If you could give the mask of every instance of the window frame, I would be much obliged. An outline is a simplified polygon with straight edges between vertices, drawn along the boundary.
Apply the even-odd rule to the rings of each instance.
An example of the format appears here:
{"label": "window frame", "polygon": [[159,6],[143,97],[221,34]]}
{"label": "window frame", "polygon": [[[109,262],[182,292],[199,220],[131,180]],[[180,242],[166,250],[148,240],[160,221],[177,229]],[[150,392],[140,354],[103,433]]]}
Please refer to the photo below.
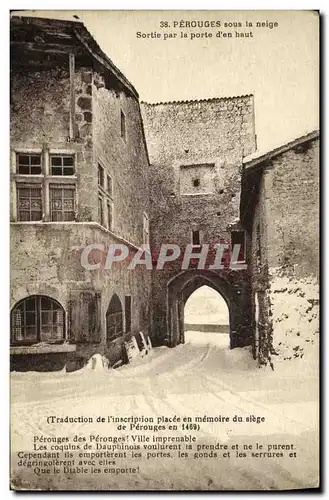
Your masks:
{"label": "window frame", "polygon": [[[43,210],[44,204],[42,184],[40,183],[20,183],[16,185],[16,201],[17,207],[16,206],[17,217],[18,222],[39,222],[43,220]],[[20,212],[27,212],[27,210],[21,209],[19,205],[20,201],[20,192],[24,189],[29,189],[30,191],[29,201],[30,207],[28,211],[30,216],[27,220],[20,217]],[[40,219],[34,219],[31,217],[32,212],[36,212],[36,210],[31,210],[31,200],[35,198],[31,198],[31,191],[32,189],[40,191],[40,197],[34,199],[40,199],[40,205],[41,203],[40,212]]]}
{"label": "window frame", "polygon": [[[31,176],[35,177],[36,176],[42,176],[44,172],[43,157],[42,152],[24,152],[16,151],[15,154],[15,160],[16,164],[15,167],[15,171],[17,175]],[[20,156],[24,156],[29,157],[29,161],[28,165],[20,164],[19,159]],[[40,159],[40,164],[36,165],[32,165],[31,160],[32,157],[39,157]],[[29,167],[30,172],[26,173],[23,173],[19,171],[21,165],[21,167],[25,166]],[[31,170],[34,167],[40,167],[40,172],[36,173],[32,173]]]}
{"label": "window frame", "polygon": [[[74,196],[74,218],[66,222],[73,223],[76,219],[77,196],[76,187],[77,178],[76,173],[76,151],[63,149],[20,148],[13,148],[11,151],[11,186],[12,192],[11,215],[11,221],[22,223],[57,222],[52,220],[50,201],[50,184],[69,184],[75,187]],[[19,209],[20,193],[20,189],[30,186],[35,188],[41,187],[41,218],[37,220],[33,220],[30,213],[29,219],[24,221],[20,214],[23,209]],[[19,156],[37,156],[41,158],[41,174],[25,174],[19,173]],[[68,157],[72,158],[73,168],[74,175],[52,175],[51,168],[51,158],[58,157],[64,158]],[[60,221],[64,223],[67,221]]]}
{"label": "window frame", "polygon": [[[75,155],[73,154],[57,153],[49,153],[49,174],[50,176],[67,177],[71,177],[75,175],[76,171],[75,159]],[[52,165],[52,160],[55,158],[60,158],[62,161],[60,166]],[[65,158],[71,158],[72,160],[72,166],[64,165],[63,162]],[[72,168],[72,173],[68,174],[64,174],[64,169],[66,168]],[[61,174],[57,173],[53,173],[52,170],[54,168],[60,169],[63,170]]]}

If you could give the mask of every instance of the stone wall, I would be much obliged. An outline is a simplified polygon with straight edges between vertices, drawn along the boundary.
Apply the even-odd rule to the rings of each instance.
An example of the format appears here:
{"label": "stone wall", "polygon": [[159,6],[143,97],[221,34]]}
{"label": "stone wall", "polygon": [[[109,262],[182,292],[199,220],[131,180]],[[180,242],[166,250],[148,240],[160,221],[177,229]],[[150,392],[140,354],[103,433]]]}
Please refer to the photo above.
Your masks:
{"label": "stone wall", "polygon": [[[254,308],[259,300],[259,355],[261,363],[270,362],[273,367],[278,360],[289,360],[299,357],[312,357],[316,351],[311,348],[318,345],[319,313],[318,283],[319,274],[319,140],[307,141],[277,156],[265,165],[259,186],[258,199],[253,218],[250,271],[251,269]],[[261,262],[257,256],[257,226],[260,227],[261,243]]]}
{"label": "stone wall", "polygon": [[[104,167],[106,172],[110,174],[113,180],[114,222],[114,232],[120,236],[137,245],[141,245],[143,241],[143,212],[149,213],[148,172],[148,161],[146,147],[143,140],[142,124],[138,101],[134,98],[127,96],[122,92],[118,93],[113,90],[105,88],[103,79],[95,73],[94,77],[93,88],[94,166],[96,173],[98,160]],[[126,133],[124,140],[121,136],[121,112],[124,112]]]}
{"label": "stone wall", "polygon": [[[107,344],[105,318],[107,309],[114,292],[119,296],[124,311],[125,295],[131,295],[131,330],[128,337],[141,330],[149,334],[150,314],[151,273],[139,265],[132,271],[127,270],[127,262],[112,270],[86,271],[80,264],[80,253],[88,244],[103,243],[107,249],[109,245],[124,242],[120,238],[125,238],[130,249],[135,250],[143,241],[143,212],[148,212],[148,196],[147,183],[148,163],[146,147],[143,138],[142,121],[137,100],[107,89],[100,75],[87,67],[76,68],[74,82],[75,98],[74,137],[70,139],[70,82],[67,65],[49,70],[22,73],[12,72],[11,131],[12,165],[11,173],[12,209],[11,247],[11,306],[27,296],[37,294],[46,295],[59,301],[66,313],[66,333],[68,342],[77,346],[75,352],[28,355],[14,355],[12,368],[27,369],[47,369],[51,364],[55,370],[65,365],[77,368],[96,352],[104,353],[112,364],[122,357],[122,344],[127,335]],[[16,172],[16,152],[33,150],[75,154],[75,175],[71,177],[76,186],[77,209],[75,222],[69,223],[20,223],[15,220],[16,182],[20,179]],[[74,338],[70,322],[72,293],[79,290],[100,293],[100,309],[95,312],[100,334],[94,331],[94,337],[83,340]],[[111,232],[98,224],[98,164],[99,160],[113,179],[114,224]],[[126,142],[120,135],[120,110],[126,114]]]}

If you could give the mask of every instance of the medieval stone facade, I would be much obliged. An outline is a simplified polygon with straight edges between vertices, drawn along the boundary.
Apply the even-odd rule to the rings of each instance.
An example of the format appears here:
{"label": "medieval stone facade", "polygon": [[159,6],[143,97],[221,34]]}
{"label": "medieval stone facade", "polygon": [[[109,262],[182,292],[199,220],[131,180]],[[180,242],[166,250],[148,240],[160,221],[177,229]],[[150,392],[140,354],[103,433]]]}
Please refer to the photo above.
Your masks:
{"label": "medieval stone facade", "polygon": [[11,269],[11,335],[13,366],[40,367],[81,366],[95,351],[104,353],[112,364],[122,357],[122,342],[140,330],[149,333],[151,276],[141,268],[129,274],[124,264],[106,272],[102,270],[89,271],[83,268],[80,261],[81,252],[89,243],[109,245],[124,242],[130,249],[137,249],[144,241],[145,218],[149,212],[148,181],[148,159],[137,93],[116,68],[102,55],[81,23],[12,17],[11,33]]}
{"label": "medieval stone facade", "polygon": [[[256,149],[254,99],[252,95],[204,100],[140,105],[137,91],[99,47],[81,23],[14,16],[11,21],[11,347],[12,369],[77,369],[95,353],[102,353],[112,366],[123,357],[123,342],[142,331],[157,345],[165,344],[173,347],[184,340],[184,303],[197,288],[206,284],[222,294],[229,308],[231,348],[253,344],[255,357],[266,364],[278,347],[273,340],[273,321],[285,323],[278,302],[298,296],[314,312],[316,304],[318,225],[316,133],[257,159],[247,159]],[[144,245],[150,246],[151,260],[155,264],[163,243],[179,245],[180,255],[160,269],[143,265],[128,270],[129,258],[108,269],[103,267],[107,247],[124,244],[133,255]],[[90,244],[100,245],[104,252],[93,257],[96,267],[90,271],[81,265],[81,253]],[[218,243],[226,244],[221,270],[213,267]],[[233,244],[240,244],[239,267],[231,267]],[[192,256],[186,269],[182,269],[183,256],[188,248]],[[207,247],[206,266],[200,266],[200,254]],[[297,331],[286,338],[287,352],[294,347],[289,340]]]}

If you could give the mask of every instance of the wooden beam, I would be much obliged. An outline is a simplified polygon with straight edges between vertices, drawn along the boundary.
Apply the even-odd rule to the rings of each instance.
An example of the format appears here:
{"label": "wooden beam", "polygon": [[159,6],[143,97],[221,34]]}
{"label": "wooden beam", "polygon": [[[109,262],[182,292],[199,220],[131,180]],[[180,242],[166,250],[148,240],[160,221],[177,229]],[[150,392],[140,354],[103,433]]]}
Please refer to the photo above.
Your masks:
{"label": "wooden beam", "polygon": [[75,115],[75,56],[72,52],[69,55],[69,64],[70,86],[70,123],[69,136],[71,140],[75,139],[76,128]]}
{"label": "wooden beam", "polygon": [[12,49],[17,49],[21,51],[28,52],[56,53],[70,54],[71,53],[76,54],[82,51],[80,46],[68,45],[63,44],[59,43],[50,43],[46,42],[42,43],[38,42],[13,41],[12,41],[10,45]]}

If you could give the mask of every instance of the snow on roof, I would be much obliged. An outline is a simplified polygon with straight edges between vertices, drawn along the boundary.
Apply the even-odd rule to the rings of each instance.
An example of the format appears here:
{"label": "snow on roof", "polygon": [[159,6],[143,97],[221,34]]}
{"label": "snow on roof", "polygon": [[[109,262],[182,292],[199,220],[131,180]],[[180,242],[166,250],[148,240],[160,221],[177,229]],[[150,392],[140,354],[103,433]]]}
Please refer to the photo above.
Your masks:
{"label": "snow on roof", "polygon": [[272,159],[281,154],[307,142],[318,138],[320,134],[318,129],[306,134],[285,144],[268,151],[261,150],[257,150],[252,154],[247,156],[243,159],[243,163],[246,169],[248,169],[264,162]]}

